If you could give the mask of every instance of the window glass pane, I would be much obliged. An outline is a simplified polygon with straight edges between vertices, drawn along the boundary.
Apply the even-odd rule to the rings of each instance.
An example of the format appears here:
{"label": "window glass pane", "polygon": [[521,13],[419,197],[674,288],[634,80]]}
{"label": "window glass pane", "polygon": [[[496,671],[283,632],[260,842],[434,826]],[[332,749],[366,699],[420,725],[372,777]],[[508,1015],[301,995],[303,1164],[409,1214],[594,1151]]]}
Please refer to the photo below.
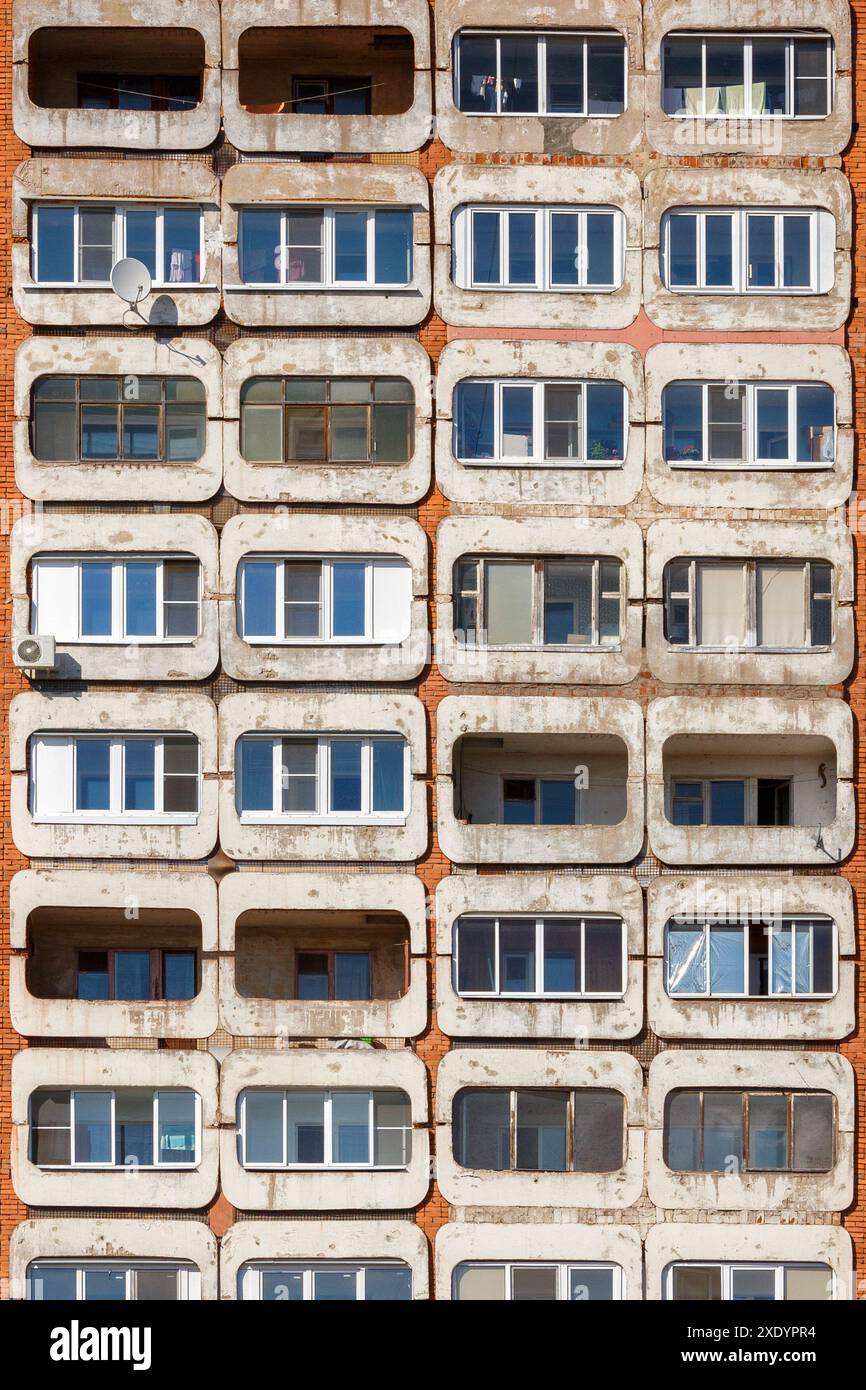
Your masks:
{"label": "window glass pane", "polygon": [[168,401],[165,408],[165,455],[169,461],[186,461],[193,462],[199,459],[204,453],[206,421],[205,407],[203,403],[179,401]]}
{"label": "window glass pane", "polygon": [[335,461],[369,461],[370,457],[369,435],[370,411],[366,405],[335,405],[330,408],[330,457]]}
{"label": "window glass pane", "polygon": [[82,459],[115,459],[119,458],[118,417],[116,407],[107,405],[82,405],[80,409],[81,431],[81,441],[80,450]]}
{"label": "window glass pane", "polygon": [[303,1301],[303,1274],[299,1271],[280,1269],[264,1269],[261,1274],[261,1299],[269,1301]]}
{"label": "window glass pane", "polygon": [[541,800],[541,825],[574,825],[578,820],[576,813],[577,796],[573,781],[554,779],[543,779],[540,784]]}
{"label": "window glass pane", "polygon": [[464,383],[457,384],[455,405],[456,453],[460,459],[489,458],[494,457],[494,386],[490,383]]}
{"label": "window glass pane", "polygon": [[164,1091],[158,1093],[158,1116],[159,1162],[175,1164],[193,1164],[195,1160],[196,1134],[195,1111],[195,1095],[191,1092],[180,1091],[174,1092]]}
{"label": "window glass pane", "polygon": [[95,1163],[108,1164],[112,1162],[111,1105],[111,1094],[107,1092],[93,1092],[79,1091],[74,1093],[74,1150],[76,1163]]}
{"label": "window glass pane", "polygon": [[163,224],[164,259],[163,278],[168,283],[197,283],[201,280],[200,267],[200,232],[201,214],[197,208],[167,208],[164,213]]}
{"label": "window glass pane", "polygon": [[461,112],[495,112],[497,91],[496,84],[497,62],[496,54],[497,40],[493,35],[458,35],[457,48],[459,64],[459,78],[457,84],[457,105]]}
{"label": "window glass pane", "polygon": [[357,1276],[354,1271],[315,1270],[313,1274],[313,1295],[314,1301],[355,1301],[357,1297],[356,1284]]}
{"label": "window glass pane", "polygon": [[361,740],[339,739],[331,741],[330,748],[331,774],[330,779],[330,810],[335,811],[360,811],[362,806],[361,768],[362,746]]}
{"label": "window glass pane", "polygon": [[834,960],[833,937],[833,923],[828,921],[811,923],[812,955],[812,989],[813,993],[830,994],[833,990],[833,972]]}
{"label": "window glass pane", "polygon": [[412,213],[408,210],[386,210],[378,209],[375,214],[374,236],[375,240],[375,283],[380,284],[392,284],[405,285],[410,283],[412,278],[412,244],[413,222]]}
{"label": "window glass pane", "polygon": [[745,643],[747,613],[744,569],[741,564],[702,562],[697,568],[698,638],[699,645],[721,647],[740,647]]}
{"label": "window glass pane", "polygon": [[811,241],[810,230],[811,224],[809,216],[785,215],[782,220],[784,234],[782,264],[782,284],[786,287],[808,287],[811,282]]}
{"label": "window glass pane", "polygon": [[[241,427],[240,450],[243,457],[252,461],[280,461],[283,456],[283,440],[282,436],[283,420],[282,408],[278,406],[262,406],[241,403]],[[315,457],[323,457],[320,451]]]}
{"label": "window glass pane", "polygon": [[168,637],[188,636],[195,637],[198,633],[198,606],[199,566],[196,562],[168,561],[163,564],[163,613],[164,635]]}
{"label": "window glass pane", "polygon": [[609,213],[588,213],[586,218],[587,256],[587,284],[592,285],[610,286],[616,282],[614,266],[614,215]]}
{"label": "window glass pane", "polygon": [[624,987],[623,970],[623,924],[617,920],[598,920],[585,922],[585,988],[588,993],[621,993]]}
{"label": "window glass pane", "polygon": [[800,565],[761,563],[757,567],[757,640],[759,646],[803,648],[806,640],[806,596],[804,567]]}
{"label": "window glass pane", "polygon": [[486,566],[486,598],[487,640],[490,645],[532,644],[533,639],[532,605],[533,564],[516,561],[489,561]]}
{"label": "window glass pane", "polygon": [[38,398],[34,392],[33,406],[32,445],[35,458],[47,461],[70,461],[78,458],[77,410],[74,401],[64,402]]}
{"label": "window glass pane", "polygon": [[459,993],[490,992],[495,989],[495,927],[492,920],[476,919],[464,919],[459,922],[457,929],[457,989]]}
{"label": "window glass pane", "polygon": [[510,1093],[506,1090],[485,1089],[464,1091],[458,1094],[454,1102],[455,1140],[455,1153],[457,1160],[463,1167],[484,1170],[502,1171],[510,1167]]}
{"label": "window glass pane", "polygon": [[672,1171],[693,1172],[700,1170],[700,1122],[699,1093],[690,1091],[674,1092],[667,1098],[665,1109],[665,1162]]}
{"label": "window glass pane", "polygon": [[327,953],[304,952],[297,955],[297,998],[303,1000],[327,1000],[329,996],[329,958]]}
{"label": "window glass pane", "polygon": [[705,40],[706,86],[706,115],[720,114],[739,115],[744,113],[744,45],[739,39],[718,39]]}
{"label": "window glass pane", "polygon": [[166,1000],[184,1001],[194,998],[196,993],[196,956],[194,951],[168,951],[163,954],[163,995]]}
{"label": "window glass pane", "polygon": [[698,385],[680,383],[666,386],[663,393],[665,460],[670,461],[703,459],[702,388]]}
{"label": "window glass pane", "polygon": [[667,38],[662,45],[662,65],[663,79],[662,102],[664,111],[668,114],[679,114],[698,115],[703,113],[702,94],[702,45],[700,39]]}
{"label": "window glass pane", "polygon": [[352,211],[336,210],[334,214],[335,278],[337,282],[361,282],[367,279],[367,226],[368,214],[364,211]]}
{"label": "window glass pane", "polygon": [[758,115],[775,115],[784,116],[786,112],[786,43],[784,39],[752,39],[752,113]]}
{"label": "window glass pane", "polygon": [[261,209],[242,209],[240,216],[239,238],[240,246],[240,270],[242,282],[250,284],[277,284],[280,279],[280,266],[281,216],[280,212]]}
{"label": "window glass pane", "polygon": [[70,1164],[72,1160],[71,1141],[71,1097],[69,1091],[36,1091],[30,1098],[30,1152],[32,1163],[42,1166]]}
{"label": "window glass pane", "polygon": [[119,1000],[146,1000],[151,997],[150,978],[151,959],[149,951],[119,950],[114,953],[114,966],[115,984],[114,997]]}
{"label": "window glass pane", "polygon": [[164,780],[163,789],[163,811],[173,813],[193,813],[198,811],[198,783],[199,759],[198,740],[193,736],[184,735],[166,738],[163,745]]}
{"label": "window glass pane", "polygon": [[149,1166],[154,1162],[153,1147],[153,1091],[137,1088],[123,1088],[115,1092],[115,1163],[131,1165],[140,1164]]}
{"label": "window glass pane", "polygon": [[370,973],[370,958],[368,954],[360,952],[338,952],[334,953],[334,998],[340,1000],[371,1000]]}
{"label": "window glass pane", "polygon": [[324,1140],[324,1115],[325,1095],[320,1092],[298,1092],[288,1092],[286,1099],[288,1146],[288,1163],[319,1164],[324,1162],[325,1155]]}
{"label": "window glass pane", "polygon": [[153,636],[157,635],[156,604],[157,564],[153,562],[127,562],[124,567],[125,579],[125,618],[126,634],[130,636]]}
{"label": "window glass pane", "polygon": [[793,1096],[793,1169],[799,1172],[829,1172],[833,1166],[834,1156],[834,1098],[828,1094],[803,1094]]}
{"label": "window glass pane", "polygon": [[745,825],[745,786],[743,781],[710,781],[710,815],[709,824],[714,825]]}
{"label": "window glass pane", "polygon": [[380,739],[372,742],[373,781],[372,796],[372,811],[377,812],[402,812],[405,808],[404,768],[405,764],[405,743],[401,740]]}
{"label": "window glass pane", "polygon": [[731,214],[707,214],[704,219],[705,233],[705,282],[708,287],[728,287],[733,285],[733,219]]}
{"label": "window glass pane", "polygon": [[582,458],[581,418],[582,388],[577,385],[557,386],[549,384],[544,386],[544,398],[545,458],[566,459],[578,459]]}
{"label": "window glass pane", "polygon": [[534,285],[536,277],[536,254],[535,247],[536,218],[534,213],[508,213],[507,218],[508,242],[508,283],[512,285]]}
{"label": "window glass pane", "polygon": [[112,564],[108,562],[83,562],[81,566],[81,636],[110,636],[112,632]]}
{"label": "window glass pane", "polygon": [[74,209],[70,207],[58,207],[44,206],[38,208],[35,213],[38,244],[38,252],[35,262],[34,278],[38,283],[53,282],[69,283],[75,280],[74,255]]}
{"label": "window glass pane", "polygon": [[581,258],[580,235],[580,220],[578,214],[564,213],[552,213],[550,219],[551,243],[550,281],[553,286],[574,286],[580,282],[580,264]]}
{"label": "window glass pane", "polygon": [[407,1266],[400,1265],[391,1267],[368,1267],[365,1272],[365,1301],[407,1301],[411,1299],[411,1272]]}
{"label": "window glass pane", "polygon": [[176,1301],[178,1297],[178,1271],[173,1268],[162,1269],[156,1268],[139,1268],[135,1273],[136,1301]]}
{"label": "window glass pane", "polygon": [[122,457],[134,460],[153,460],[160,458],[160,411],[156,405],[125,405],[123,411]]}
{"label": "window glass pane", "polygon": [[284,1146],[283,1121],[283,1098],[280,1092],[259,1092],[251,1091],[246,1093],[244,1100],[245,1162],[249,1164],[266,1163],[282,1163]]}
{"label": "window glass pane", "polygon": [[746,400],[745,392],[736,387],[710,385],[707,389],[707,408],[709,456],[712,461],[742,461],[746,456],[745,432]]}
{"label": "window glass pane", "polygon": [[740,1092],[704,1092],[703,1161],[701,1170],[705,1172],[728,1172],[737,1173],[741,1171],[743,1160],[743,1129],[742,1098]]}
{"label": "window glass pane", "polygon": [[748,283],[751,288],[772,288],[776,283],[775,244],[775,219],[774,215],[750,214],[748,218]]}
{"label": "window glass pane", "polygon": [[459,1266],[455,1272],[455,1298],[460,1301],[504,1301],[506,1297],[506,1272],[504,1266],[487,1265],[485,1266]]}
{"label": "window glass pane", "polygon": [[411,1115],[408,1099],[404,1093],[395,1091],[374,1092],[375,1155],[374,1162],[380,1166],[405,1166],[411,1158]]}
{"label": "window glass pane", "polygon": [[544,641],[546,645],[590,645],[594,639],[592,604],[592,563],[546,562],[544,569]]}
{"label": "window glass pane", "polygon": [[823,385],[796,386],[797,412],[796,422],[797,436],[797,461],[802,462],[832,462],[835,456],[834,423],[834,412],[835,400],[832,388]]}
{"label": "window glass pane", "polygon": [[833,1299],[833,1274],[827,1266],[785,1266],[784,1273],[785,1301],[821,1301]]}
{"label": "window glass pane", "polygon": [[824,117],[829,112],[829,88],[827,79],[828,57],[828,47],[825,39],[799,39],[794,41],[794,115],[810,117]]}
{"label": "window glass pane", "polygon": [[590,461],[611,459],[620,460],[624,457],[624,390],[618,382],[596,382],[587,385],[587,457]]}
{"label": "window glass pane", "polygon": [[241,739],[238,744],[240,759],[240,811],[245,812],[273,810],[273,746],[270,740],[260,739]]}
{"label": "window glass pane", "polygon": [[365,631],[365,618],[366,566],[364,562],[335,562],[332,566],[333,608],[333,636],[363,636]]}
{"label": "window glass pane", "polygon": [[126,1301],[126,1270],[116,1269],[103,1269],[91,1268],[84,1271],[84,1301]]}
{"label": "window glass pane", "polygon": [[500,213],[476,211],[471,214],[472,220],[472,281],[476,284],[501,284],[500,251]]}
{"label": "window glass pane", "polygon": [[[322,211],[311,209],[295,209],[287,212],[285,217],[286,237],[284,278],[287,283],[306,283],[319,284],[324,280],[322,250],[324,226],[324,215]],[[358,250],[357,240],[353,237],[350,224],[342,223],[339,232],[339,251],[344,269],[349,269],[351,264],[345,260]],[[336,215],[361,219],[366,226],[366,213],[349,213]],[[366,265],[365,233],[360,248]],[[337,236],[337,226],[335,217],[335,240]]]}
{"label": "window glass pane", "polygon": [[568,921],[549,921],[545,923],[543,935],[544,952],[543,965],[543,988],[545,993],[557,994],[578,992],[581,987],[580,921]]}
{"label": "window glass pane", "polygon": [[678,1301],[720,1301],[722,1297],[722,1272],[720,1266],[699,1266],[675,1265],[672,1272],[672,1299]]}
{"label": "window glass pane", "polygon": [[505,824],[533,824],[535,819],[536,799],[535,783],[533,779],[515,778],[504,778],[503,783],[503,807]]}
{"label": "window glass pane", "polygon": [[676,213],[668,218],[668,242],[669,284],[674,287],[693,287],[697,285],[697,218],[695,214]]}
{"label": "window glass pane", "polygon": [[624,1160],[624,1132],[625,1102],[622,1094],[615,1091],[578,1090],[574,1094],[574,1151],[573,1170],[579,1172],[612,1172],[621,1168]]}
{"label": "window glass pane", "polygon": [[512,1301],[557,1301],[558,1269],[554,1266],[519,1266],[512,1269]]}
{"label": "window glass pane", "polygon": [[414,406],[394,403],[377,403],[373,410],[373,452],[376,463],[400,463],[408,461],[412,454],[414,446]]}
{"label": "window glass pane", "polygon": [[[621,38],[608,38],[596,37],[588,40],[588,60],[587,64],[588,98],[587,108],[589,115],[613,115],[621,113],[625,106],[625,46]],[[550,41],[548,39],[548,62]]]}
{"label": "window glass pane", "polygon": [[500,58],[501,109],[504,114],[511,112],[536,112],[539,108],[538,73],[538,40],[535,36],[515,35],[504,33],[499,40]]}
{"label": "window glass pane", "polygon": [[744,990],[744,941],[743,928],[738,926],[726,927],[712,925],[710,929],[710,991],[711,995],[724,994],[741,994]]}
{"label": "window glass pane", "polygon": [[317,808],[317,779],[318,751],[316,741],[282,740],[282,810],[287,813],[315,812]]}
{"label": "window glass pane", "polygon": [[77,810],[101,811],[110,809],[110,748],[108,740],[87,739],[75,741],[76,784],[75,806]]}
{"label": "window glass pane", "polygon": [[76,979],[76,997],[81,1000],[105,1000],[110,997],[108,955],[108,951],[79,951]]}
{"label": "window glass pane", "polygon": [[787,1140],[788,1102],[784,1096],[751,1094],[749,1098],[749,1168],[756,1170],[785,1170],[788,1166],[788,1144]]}
{"label": "window glass pane", "polygon": [[[546,69],[547,89],[546,102],[548,114],[583,114],[584,106],[583,75],[583,39],[570,35],[547,35],[546,40]],[[601,97],[601,92],[596,92],[596,101]],[[590,74],[590,83],[594,79]]]}
{"label": "window glass pane", "polygon": [[28,1268],[28,1297],[35,1301],[76,1301],[76,1269],[70,1266],[33,1265]]}
{"label": "window glass pane", "polygon": [[757,425],[757,455],[759,460],[787,460],[790,454],[789,439],[789,393],[787,389],[771,388],[760,388],[756,393]]}
{"label": "window glass pane", "polygon": [[[104,282],[108,280],[114,258],[114,230],[115,216],[113,208],[82,208],[79,212],[79,279],[83,281]],[[127,215],[128,222],[149,217],[153,222],[155,214],[137,213]],[[152,272],[153,261],[147,259],[147,253],[140,255],[134,250],[126,253],[143,260]]]}
{"label": "window glass pane", "polygon": [[333,1159],[335,1163],[355,1164],[367,1164],[370,1160],[369,1133],[369,1115],[370,1099],[368,1093],[336,1092],[332,1096],[332,1115]]}
{"label": "window glass pane", "polygon": [[[286,561],[284,568],[284,591],[285,595],[284,616],[285,634],[287,638],[320,637],[322,633],[321,610],[322,562]],[[335,581],[336,573],[340,566],[335,566]]]}
{"label": "window glass pane", "polygon": [[535,923],[531,921],[511,920],[505,919],[500,922],[499,935],[499,965],[500,993],[515,993],[532,992],[535,988]]}
{"label": "window glass pane", "polygon": [[502,420],[501,424],[502,438],[502,456],[508,458],[519,458],[530,457],[533,453],[533,392],[531,388],[506,386],[502,388],[501,399]]}
{"label": "window glass pane", "polygon": [[702,994],[706,988],[706,951],[703,927],[680,927],[668,926],[667,931],[667,989],[669,994]]}
{"label": "window glass pane", "polygon": [[568,1270],[568,1297],[570,1301],[613,1301],[614,1272],[612,1268],[603,1268],[581,1267]]}
{"label": "window glass pane", "polygon": [[775,1301],[775,1289],[776,1277],[774,1269],[736,1267],[731,1270],[731,1301]]}
{"label": "window glass pane", "polygon": [[568,1092],[518,1090],[516,1094],[516,1169],[535,1171],[565,1171],[567,1166]]}

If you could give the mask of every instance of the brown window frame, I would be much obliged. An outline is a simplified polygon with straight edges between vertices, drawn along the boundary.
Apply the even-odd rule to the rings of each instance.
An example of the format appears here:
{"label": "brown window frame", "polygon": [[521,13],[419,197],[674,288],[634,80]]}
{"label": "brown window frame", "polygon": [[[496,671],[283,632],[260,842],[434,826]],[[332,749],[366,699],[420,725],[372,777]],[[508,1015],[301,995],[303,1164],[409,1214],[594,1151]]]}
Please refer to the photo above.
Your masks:
{"label": "brown window frame", "polygon": [[[689,1095],[698,1097],[698,1116],[699,1158],[703,1164],[705,1131],[704,1118],[704,1102],[707,1095],[741,1096],[741,1148],[743,1156],[739,1172],[752,1175],[774,1173],[810,1176],[830,1173],[838,1160],[837,1132],[838,1128],[838,1108],[833,1093],[822,1089],[800,1090],[745,1088],[702,1088],[680,1087],[671,1091],[665,1099],[663,1141],[665,1165],[669,1166],[669,1101],[676,1096]],[[828,1169],[794,1168],[794,1115],[796,1099],[804,1096],[830,1097],[832,1104],[831,1162]],[[787,1108],[786,1128],[787,1165],[780,1168],[752,1167],[749,1104],[752,1097],[760,1099],[778,1097],[785,1099]],[[696,1169],[670,1169],[670,1171],[685,1174],[702,1175],[720,1171],[700,1167]]]}
{"label": "brown window frame", "polygon": [[[301,1000],[299,989],[301,960],[305,957],[316,956],[326,956],[328,961],[328,1000],[305,1000],[300,1002],[311,1003],[337,1002],[342,1003],[368,1003],[373,1001],[373,969],[372,952],[368,950],[347,950],[341,948],[306,948],[295,952],[294,985],[296,1002]],[[335,994],[335,959],[338,954],[343,955],[363,956],[367,959],[370,988],[370,996],[368,1000],[338,998]]]}
{"label": "brown window frame", "polygon": [[[145,1002],[160,1002],[179,1003],[190,1002],[200,991],[200,952],[195,948],[173,947],[141,947],[140,952],[147,951],[150,957],[149,984],[150,994]],[[75,998],[77,1002],[91,1003],[106,1002],[133,1003],[138,1001],[118,999],[115,993],[116,983],[116,971],[115,958],[118,952],[139,950],[134,947],[108,947],[76,946]],[[195,971],[195,990],[190,1000],[165,1000],[165,957],[171,954],[193,955]],[[108,982],[109,992],[106,1000],[83,1000],[79,992],[79,980],[81,969],[81,958],[82,954],[105,954],[108,958]]]}
{"label": "brown window frame", "polygon": [[[414,390],[411,399],[399,398],[377,400],[374,393],[377,383],[404,382],[411,388],[408,378],[370,375],[356,377],[318,376],[304,379],[323,383],[324,397],[319,401],[287,401],[285,397],[286,384],[297,378],[272,376],[247,378],[241,389],[239,432],[241,457],[255,465],[299,466],[303,467],[344,466],[352,467],[361,465],[374,467],[403,466],[411,461],[415,448],[415,409]],[[244,414],[249,410],[273,409],[278,406],[281,410],[281,458],[277,460],[252,459],[243,452]],[[379,462],[374,456],[374,414],[376,405],[400,405],[407,411],[406,459]],[[332,458],[331,409],[345,406],[364,409],[367,413],[367,440],[366,457],[346,458]],[[295,458],[289,454],[289,418],[292,411],[316,410],[322,413],[323,452],[321,458]],[[336,381],[361,381],[369,384],[371,393],[368,401],[331,401],[331,384]],[[279,383],[280,400],[248,402],[243,399],[243,389],[252,382],[269,381]]]}

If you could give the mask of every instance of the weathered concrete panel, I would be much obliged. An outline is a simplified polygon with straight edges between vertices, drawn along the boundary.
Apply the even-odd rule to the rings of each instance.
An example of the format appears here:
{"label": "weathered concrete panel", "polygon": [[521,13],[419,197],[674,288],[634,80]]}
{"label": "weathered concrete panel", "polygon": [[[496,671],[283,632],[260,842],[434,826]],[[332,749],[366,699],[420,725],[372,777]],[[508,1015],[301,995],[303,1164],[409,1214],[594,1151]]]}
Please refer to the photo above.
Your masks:
{"label": "weathered concrete panel", "polygon": [[11,1299],[25,1299],[27,1268],[34,1261],[49,1260],[103,1259],[109,1261],[157,1260],[189,1262],[199,1271],[200,1285],[196,1298],[213,1301],[217,1296],[217,1240],[204,1221],[75,1218],[71,1217],[41,1217],[22,1222],[13,1230],[10,1239]]}
{"label": "weathered concrete panel", "polygon": [[747,1262],[777,1261],[828,1264],[834,1273],[836,1299],[854,1298],[852,1242],[847,1232],[837,1225],[750,1224],[740,1225],[707,1222],[693,1223],[675,1221],[650,1227],[645,1243],[646,1300],[662,1300],[665,1271],[671,1263],[681,1261],[705,1262],[712,1260]]}
{"label": "weathered concrete panel", "polygon": [[506,1224],[487,1222],[453,1222],[441,1226],[437,1231],[435,1244],[437,1301],[453,1299],[453,1279],[456,1268],[462,1263],[512,1261],[524,1264],[529,1259],[540,1262],[603,1262],[618,1265],[622,1271],[624,1300],[642,1300],[642,1247],[637,1228],[620,1225],[583,1225],[574,1223],[552,1224],[532,1223]]}
{"label": "weathered concrete panel", "polygon": [[409,1221],[325,1221],[316,1222],[238,1221],[230,1227],[220,1245],[220,1296],[224,1301],[240,1298],[238,1287],[239,1275],[244,1264],[262,1261],[317,1261],[354,1262],[368,1260],[398,1260],[410,1267],[412,1278],[412,1299],[423,1300],[429,1299],[429,1246],[423,1230]]}

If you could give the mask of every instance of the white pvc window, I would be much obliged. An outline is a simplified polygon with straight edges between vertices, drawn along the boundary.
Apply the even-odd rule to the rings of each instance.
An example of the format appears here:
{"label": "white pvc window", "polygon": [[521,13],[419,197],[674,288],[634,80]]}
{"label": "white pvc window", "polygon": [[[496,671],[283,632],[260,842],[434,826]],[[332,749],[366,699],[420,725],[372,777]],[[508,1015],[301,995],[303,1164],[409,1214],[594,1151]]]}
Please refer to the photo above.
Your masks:
{"label": "white pvc window", "polygon": [[614,117],[624,112],[626,103],[627,57],[625,41],[618,33],[599,31],[588,35],[566,30],[543,32],[536,30],[463,30],[454,39],[454,101],[459,111],[471,115],[524,116],[529,115]]}
{"label": "white pvc window", "polygon": [[32,736],[30,749],[31,813],[37,823],[135,823],[194,824],[199,811],[201,775],[199,742],[193,735],[53,735],[38,733]]}
{"label": "white pvc window", "polygon": [[665,931],[665,988],[673,998],[830,998],[837,992],[838,952],[836,925],[830,918],[811,919],[793,917],[770,921],[668,922]]}
{"label": "white pvc window", "polygon": [[668,1266],[662,1275],[665,1300],[684,1301],[814,1301],[833,1300],[837,1296],[835,1276],[830,1266],[814,1263],[769,1263],[745,1261],[737,1262],[678,1262]]}
{"label": "white pvc window", "polygon": [[835,225],[832,214],[823,210],[801,208],[707,209],[691,207],[668,211],[663,218],[661,234],[661,267],[664,284],[670,290],[689,293],[784,294],[826,293],[832,286]]}
{"label": "white pvc window", "polygon": [[547,1261],[525,1262],[497,1262],[475,1261],[462,1263],[455,1268],[452,1278],[452,1297],[459,1301],[618,1301],[624,1298],[624,1275],[621,1267],[613,1263],[595,1262],[572,1263]]}
{"label": "white pvc window", "polygon": [[40,1260],[30,1263],[27,1270],[26,1296],[29,1301],[190,1301],[201,1299],[201,1272],[192,1265],[169,1261],[149,1260],[130,1263],[107,1260]]}
{"label": "white pvc window", "polygon": [[140,1087],[107,1089],[37,1090],[29,1097],[30,1161],[39,1168],[192,1168],[200,1162],[201,1098],[191,1090],[156,1090]]}
{"label": "white pvc window", "polygon": [[457,209],[453,219],[453,279],[460,288],[536,291],[611,291],[622,285],[624,273],[624,216],[618,208],[563,206],[559,207],[515,206],[504,207],[491,204]]}
{"label": "white pvc window", "polygon": [[665,461],[676,467],[791,469],[832,468],[836,454],[835,392],[824,383],[763,382],[759,383],[678,381],[665,386],[662,399]]}
{"label": "white pvc window", "polygon": [[248,286],[281,286],[294,290],[333,288],[371,289],[382,286],[409,287],[413,273],[413,214],[411,209],[395,207],[317,206],[304,205],[290,208],[242,208],[239,218],[239,248],[241,281]]}
{"label": "white pvc window", "polygon": [[589,998],[608,999],[621,998],[625,991],[628,959],[625,924],[618,918],[563,916],[528,917],[515,915],[461,917],[454,925],[452,962],[454,989],[463,998]]}
{"label": "white pvc window", "polygon": [[243,1265],[238,1280],[240,1298],[246,1301],[409,1301],[412,1297],[412,1272],[406,1264],[395,1261],[345,1262],[332,1260],[311,1263],[297,1262],[265,1262]]}
{"label": "white pvc window", "polygon": [[665,568],[665,636],[670,645],[705,650],[803,651],[830,648],[833,638],[833,569],[828,563],[815,561],[695,559],[671,561]]}
{"label": "white pvc window", "polygon": [[348,556],[331,557],[299,556],[247,558],[240,563],[238,578],[238,632],[250,643],[276,642],[294,645],[327,644],[352,645],[400,642],[409,636],[411,625],[412,579],[410,564],[396,558]]}
{"label": "white pvc window", "polygon": [[403,738],[391,736],[268,737],[244,734],[237,744],[237,806],[242,819],[250,824],[270,820],[291,824],[402,824],[408,812],[410,793],[409,745]]}
{"label": "white pvc window", "polygon": [[254,1090],[243,1091],[238,1102],[238,1158],[245,1169],[405,1169],[410,1162],[412,1147],[412,1122],[408,1096],[400,1090]]}
{"label": "white pvc window", "polygon": [[453,406],[455,457],[468,463],[608,467],[621,465],[627,448],[628,404],[626,389],[617,381],[537,381],[515,378],[503,380],[462,380],[455,388]]}
{"label": "white pvc window", "polygon": [[192,641],[200,632],[200,563],[194,558],[179,556],[130,556],[119,559],[106,554],[85,557],[36,556],[32,569],[31,631],[66,642],[150,644]]}
{"label": "white pvc window", "polygon": [[200,207],[180,206],[44,203],[33,206],[31,225],[32,280],[39,284],[109,287],[112,266],[122,258],[131,257],[144,262],[156,287],[200,283],[203,263],[203,216]]}
{"label": "white pvc window", "polygon": [[718,33],[711,35],[667,35],[662,44],[662,107],[667,114],[679,117],[821,119],[831,113],[833,101],[833,40],[826,34],[791,36],[769,32],[752,36]]}

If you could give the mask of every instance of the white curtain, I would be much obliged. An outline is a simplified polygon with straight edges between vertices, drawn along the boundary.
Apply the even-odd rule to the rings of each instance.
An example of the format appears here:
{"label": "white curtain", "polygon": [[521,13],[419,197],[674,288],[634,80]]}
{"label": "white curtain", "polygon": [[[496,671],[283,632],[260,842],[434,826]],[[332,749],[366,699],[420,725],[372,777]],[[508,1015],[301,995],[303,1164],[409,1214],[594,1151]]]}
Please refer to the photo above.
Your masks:
{"label": "white curtain", "polygon": [[739,646],[744,643],[746,610],[743,566],[737,565],[707,563],[699,565],[698,586],[699,644],[709,646]]}
{"label": "white curtain", "polygon": [[757,586],[758,610],[758,641],[761,646],[803,647],[805,633],[805,590],[803,570],[801,566],[762,564],[758,567]]}

